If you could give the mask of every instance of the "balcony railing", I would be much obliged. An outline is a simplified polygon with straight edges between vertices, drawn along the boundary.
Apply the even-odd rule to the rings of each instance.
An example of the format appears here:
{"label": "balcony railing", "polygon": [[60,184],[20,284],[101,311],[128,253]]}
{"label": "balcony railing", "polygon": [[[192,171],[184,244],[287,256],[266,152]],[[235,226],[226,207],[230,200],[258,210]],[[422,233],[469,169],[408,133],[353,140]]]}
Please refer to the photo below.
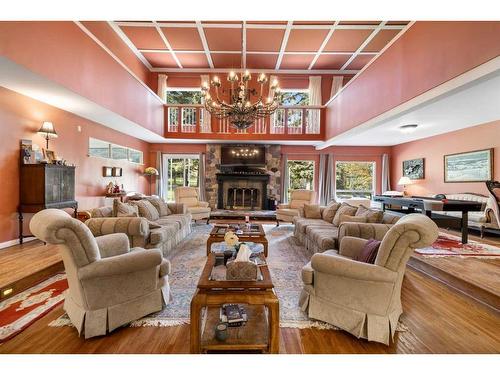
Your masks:
{"label": "balcony railing", "polygon": [[188,138],[197,135],[204,134],[203,138],[217,138],[217,135],[243,134],[256,135],[269,135],[273,138],[305,138],[320,139],[323,133],[322,124],[322,118],[324,114],[324,108],[320,106],[293,106],[279,107],[273,115],[268,118],[262,119],[257,119],[252,127],[244,130],[239,130],[232,127],[230,123],[229,119],[217,119],[205,110],[202,105],[168,105],[166,108],[166,137],[173,137],[181,135]]}

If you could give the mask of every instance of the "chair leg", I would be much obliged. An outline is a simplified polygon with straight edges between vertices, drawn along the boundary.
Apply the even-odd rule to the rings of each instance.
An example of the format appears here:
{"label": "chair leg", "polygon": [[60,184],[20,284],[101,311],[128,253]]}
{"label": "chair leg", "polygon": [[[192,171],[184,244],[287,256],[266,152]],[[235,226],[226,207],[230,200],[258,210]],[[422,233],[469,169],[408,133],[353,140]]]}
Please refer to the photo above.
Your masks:
{"label": "chair leg", "polygon": [[279,227],[280,224],[278,219],[276,219],[276,227]]}
{"label": "chair leg", "polygon": [[208,226],[210,219],[210,217],[207,217],[206,223]]}
{"label": "chair leg", "polygon": [[484,237],[484,226],[481,226],[480,229],[480,238],[483,239]]}

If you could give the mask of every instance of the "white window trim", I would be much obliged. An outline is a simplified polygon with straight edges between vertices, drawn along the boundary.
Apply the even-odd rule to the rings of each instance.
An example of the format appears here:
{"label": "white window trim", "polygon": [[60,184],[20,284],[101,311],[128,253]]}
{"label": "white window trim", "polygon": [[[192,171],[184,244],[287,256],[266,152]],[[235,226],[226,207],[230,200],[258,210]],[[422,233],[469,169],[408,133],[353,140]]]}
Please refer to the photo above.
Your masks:
{"label": "white window trim", "polygon": [[[90,157],[98,158],[106,160],[123,161],[128,162],[132,164],[139,165],[144,165],[144,152],[133,148],[117,144],[107,141],[93,137],[89,137],[88,146],[88,151],[87,156]],[[95,155],[90,155],[90,144],[91,140],[94,140],[106,143],[108,144],[108,157],[99,156]],[[123,148],[127,150],[127,159],[116,159],[112,158],[112,146]],[[130,151],[134,151],[141,154],[141,161],[138,163],[130,160]]]}

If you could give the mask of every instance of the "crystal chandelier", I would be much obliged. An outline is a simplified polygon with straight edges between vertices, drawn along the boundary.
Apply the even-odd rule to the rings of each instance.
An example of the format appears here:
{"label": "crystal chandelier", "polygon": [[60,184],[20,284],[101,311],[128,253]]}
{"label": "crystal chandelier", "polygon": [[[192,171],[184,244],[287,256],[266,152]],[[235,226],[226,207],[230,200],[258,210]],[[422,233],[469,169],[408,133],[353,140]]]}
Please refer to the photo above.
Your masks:
{"label": "crystal chandelier", "polygon": [[275,112],[279,105],[279,99],[281,92],[277,80],[273,80],[270,85],[270,91],[273,90],[273,95],[263,99],[263,92],[264,84],[269,80],[263,72],[259,75],[257,81],[260,85],[260,93],[253,104],[250,100],[252,95],[257,96],[256,90],[248,90],[248,84],[252,77],[248,70],[243,73],[240,82],[238,76],[233,70],[228,74],[227,79],[231,83],[230,104],[219,98],[219,88],[221,85],[220,77],[214,76],[211,82],[211,86],[215,88],[216,97],[214,98],[209,94],[210,87],[206,81],[202,87],[202,91],[204,96],[204,108],[218,119],[222,119],[229,118],[232,125],[238,129],[246,129],[252,126],[257,119],[269,117]]}

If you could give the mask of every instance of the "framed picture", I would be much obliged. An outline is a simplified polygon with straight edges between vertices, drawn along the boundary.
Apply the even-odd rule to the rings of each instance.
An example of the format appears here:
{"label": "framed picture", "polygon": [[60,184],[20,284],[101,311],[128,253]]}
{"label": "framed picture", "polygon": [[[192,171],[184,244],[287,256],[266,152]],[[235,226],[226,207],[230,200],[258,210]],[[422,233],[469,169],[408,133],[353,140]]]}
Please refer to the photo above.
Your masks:
{"label": "framed picture", "polygon": [[55,152],[51,150],[43,149],[43,152],[44,158],[48,163],[52,163],[57,160]]}
{"label": "framed picture", "polygon": [[489,149],[481,150],[452,154],[444,156],[444,182],[484,182],[492,179],[493,171],[493,148]]}
{"label": "framed picture", "polygon": [[103,177],[113,177],[113,169],[112,167],[108,167],[104,166],[103,169]]}
{"label": "framed picture", "polygon": [[22,138],[20,143],[21,153],[21,160],[22,164],[31,164],[35,163],[35,154],[33,149],[33,145],[31,140],[23,139]]}
{"label": "framed picture", "polygon": [[420,158],[416,159],[408,160],[403,161],[403,176],[410,178],[411,180],[424,179],[425,175],[425,165],[424,158]]}
{"label": "framed picture", "polygon": [[120,167],[113,167],[112,170],[112,176],[115,177],[121,177],[123,172],[122,173],[122,168]]}

